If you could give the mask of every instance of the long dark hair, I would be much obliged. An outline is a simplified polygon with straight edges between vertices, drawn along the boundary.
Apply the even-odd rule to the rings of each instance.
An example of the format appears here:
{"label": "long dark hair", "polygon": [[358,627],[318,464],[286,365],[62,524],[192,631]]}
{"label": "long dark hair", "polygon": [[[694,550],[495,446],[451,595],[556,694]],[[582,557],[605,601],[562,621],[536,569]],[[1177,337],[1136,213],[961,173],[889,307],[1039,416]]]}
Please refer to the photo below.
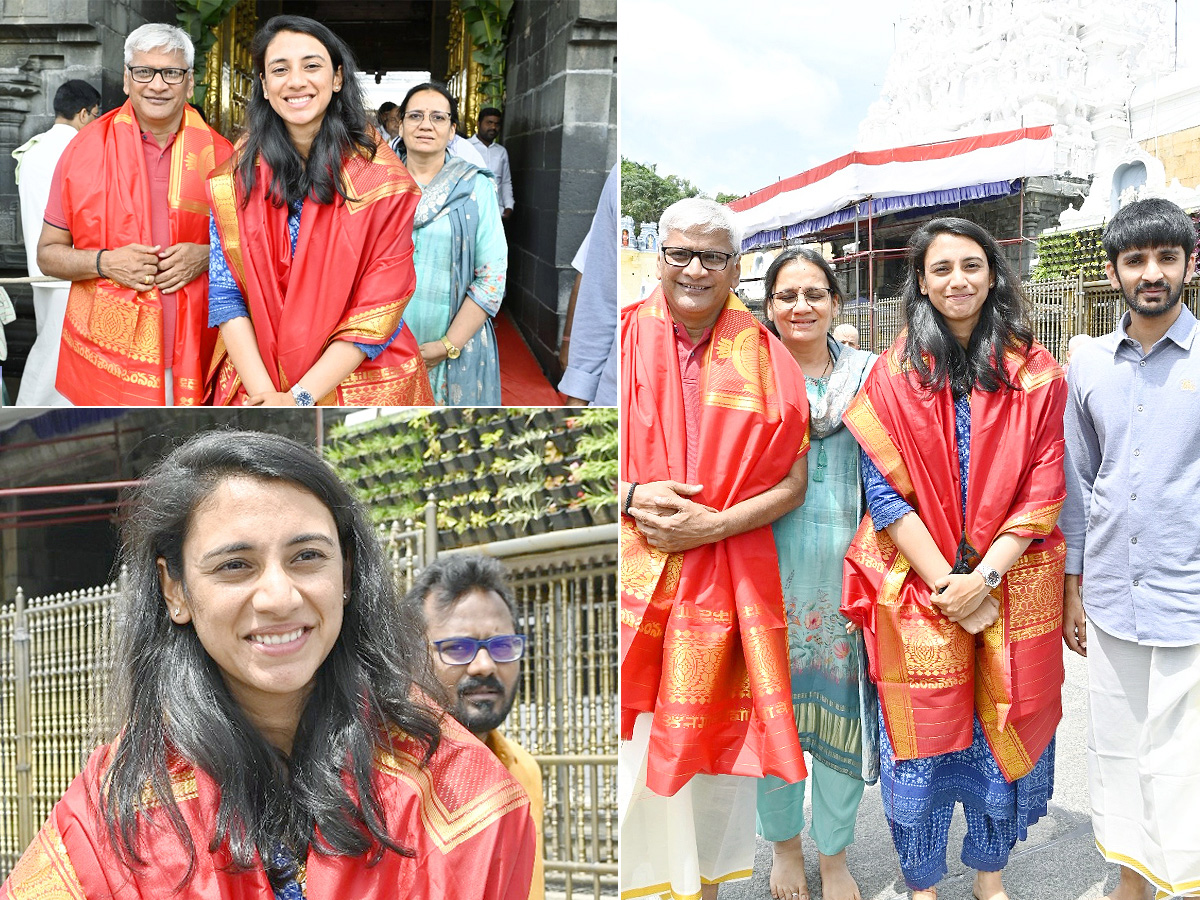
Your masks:
{"label": "long dark hair", "polygon": [[[109,840],[127,865],[145,864],[137,850],[137,832],[160,806],[189,855],[188,878],[195,864],[196,847],[174,800],[169,771],[171,762],[181,758],[209,775],[221,788],[216,829],[206,850],[212,853],[228,839],[235,867],[252,869],[261,861],[273,886],[288,880],[296,869],[276,860],[281,845],[300,861],[311,844],[327,854],[358,855],[371,850],[373,862],[387,851],[413,855],[388,836],[383,806],[372,785],[372,761],[377,748],[390,746],[389,729],[399,729],[422,743],[427,762],[440,739],[439,714],[413,700],[413,686],[428,687],[430,676],[421,620],[401,610],[392,574],[363,508],[333,472],[310,448],[284,437],[258,432],[214,431],[195,436],[160,462],[133,492],[122,529],[121,560],[129,570],[117,624],[112,713],[120,733],[102,785],[102,809]],[[351,579],[341,632],[315,677],[286,762],[246,717],[191,626],[174,624],[168,615],[156,564],[161,557],[172,579],[183,580],[182,546],[194,511],[225,479],[247,477],[295,485],[319,498],[332,514]]]}
{"label": "long dark hair", "polygon": [[778,337],[779,333],[773,320],[766,318],[766,308],[772,303],[771,296],[775,291],[775,286],[780,273],[785,266],[798,261],[808,262],[816,266],[823,272],[831,293],[831,312],[833,304],[841,304],[845,298],[844,292],[831,266],[821,253],[813,249],[804,247],[792,247],[784,250],[773,259],[764,275],[764,325]]}
{"label": "long dark hair", "polygon": [[[1027,355],[1035,338],[1029,322],[1029,305],[1018,280],[993,237],[979,225],[961,218],[948,217],[931,220],[914,233],[907,246],[906,275],[902,293],[907,336],[902,355],[904,363],[916,374],[921,387],[930,392],[939,391],[948,384],[956,396],[968,393],[975,387],[992,393],[1004,386],[1015,389],[1004,368],[1004,355],[1009,348]],[[982,248],[994,280],[965,350],[950,331],[945,321],[920,286],[927,251],[933,240],[944,233],[969,238]]]}
{"label": "long dark hair", "polygon": [[[292,205],[308,195],[323,205],[334,202],[335,196],[348,200],[339,175],[343,161],[353,152],[374,160],[376,140],[368,121],[354,59],[349,47],[332,31],[320,22],[302,16],[274,16],[255,35],[251,46],[254,79],[259,82],[250,92],[246,138],[238,164],[239,179],[245,192],[244,206],[255,184],[257,159],[260,153],[273,172],[269,194],[275,206]],[[342,89],[333,93],[306,161],[294,146],[284,123],[263,94],[262,81],[265,71],[265,54],[270,43],[281,32],[301,33],[314,37],[328,50],[334,71],[342,67]]]}

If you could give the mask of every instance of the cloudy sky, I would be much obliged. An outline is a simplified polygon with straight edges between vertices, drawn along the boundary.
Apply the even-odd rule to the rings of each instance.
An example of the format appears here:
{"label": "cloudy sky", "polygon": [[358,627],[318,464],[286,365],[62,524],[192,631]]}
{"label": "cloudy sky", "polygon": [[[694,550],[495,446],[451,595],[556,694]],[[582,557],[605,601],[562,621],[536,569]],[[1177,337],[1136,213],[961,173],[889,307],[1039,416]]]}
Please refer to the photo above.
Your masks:
{"label": "cloudy sky", "polygon": [[621,0],[619,12],[621,154],[629,159],[658,165],[658,173],[681,175],[712,195],[719,191],[743,194],[851,151],[858,124],[880,91],[893,44],[893,25],[910,0],[636,0]]}
{"label": "cloudy sky", "polygon": [[[683,176],[711,195],[722,192],[745,194],[854,150],[858,124],[878,97],[894,44],[896,25],[913,0],[620,0],[618,19],[620,58],[620,136],[622,156],[639,162],[657,164],[659,174]],[[1200,2],[1179,0],[1180,47],[1200,47]]]}

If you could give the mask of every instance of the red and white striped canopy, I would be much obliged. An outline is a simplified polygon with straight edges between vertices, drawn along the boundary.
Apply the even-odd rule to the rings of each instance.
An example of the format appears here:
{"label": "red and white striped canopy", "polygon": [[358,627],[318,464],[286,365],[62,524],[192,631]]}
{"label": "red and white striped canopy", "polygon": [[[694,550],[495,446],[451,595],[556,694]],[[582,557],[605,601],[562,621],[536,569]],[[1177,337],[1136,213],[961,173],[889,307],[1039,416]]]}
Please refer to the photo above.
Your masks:
{"label": "red and white striped canopy", "polygon": [[880,198],[922,194],[1032,176],[1051,175],[1054,171],[1054,145],[1051,126],[1047,125],[884,150],[855,151],[817,167],[785,179],[728,204],[734,212],[746,238],[821,217],[850,206],[869,197]]}

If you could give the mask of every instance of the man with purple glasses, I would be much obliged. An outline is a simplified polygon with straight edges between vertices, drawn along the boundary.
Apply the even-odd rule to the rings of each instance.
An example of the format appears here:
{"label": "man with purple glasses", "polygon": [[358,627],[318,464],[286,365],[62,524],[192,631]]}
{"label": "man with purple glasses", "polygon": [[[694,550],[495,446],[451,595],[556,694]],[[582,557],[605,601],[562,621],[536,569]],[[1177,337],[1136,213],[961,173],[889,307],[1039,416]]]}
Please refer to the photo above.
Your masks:
{"label": "man with purple glasses", "polygon": [[537,849],[529,900],[542,900],[544,894],[543,827],[544,804],[540,766],[526,750],[499,730],[514,702],[520,665],[525,647],[525,636],[517,633],[515,608],[503,565],[491,557],[458,554],[439,558],[422,570],[405,599],[405,604],[424,619],[435,674],[446,694],[441,700],[455,718],[489,748],[528,794],[537,835]]}

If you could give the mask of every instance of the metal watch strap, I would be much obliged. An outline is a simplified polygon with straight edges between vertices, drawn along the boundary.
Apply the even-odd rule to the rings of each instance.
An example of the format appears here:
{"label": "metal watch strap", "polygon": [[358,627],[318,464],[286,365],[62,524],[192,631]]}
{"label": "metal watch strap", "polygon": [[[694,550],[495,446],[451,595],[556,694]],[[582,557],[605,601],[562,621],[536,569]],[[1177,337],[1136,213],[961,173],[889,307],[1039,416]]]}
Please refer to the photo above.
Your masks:
{"label": "metal watch strap", "polygon": [[982,563],[976,567],[975,571],[980,574],[989,590],[993,590],[999,586],[1002,576],[998,571],[991,567]]}
{"label": "metal watch strap", "polygon": [[292,386],[290,392],[294,400],[297,407],[311,407],[315,406],[315,400],[312,394],[301,385],[297,384]]}
{"label": "metal watch strap", "polygon": [[454,345],[450,340],[447,335],[443,335],[440,339],[447,351],[448,359],[457,359],[461,353],[461,348]]}

